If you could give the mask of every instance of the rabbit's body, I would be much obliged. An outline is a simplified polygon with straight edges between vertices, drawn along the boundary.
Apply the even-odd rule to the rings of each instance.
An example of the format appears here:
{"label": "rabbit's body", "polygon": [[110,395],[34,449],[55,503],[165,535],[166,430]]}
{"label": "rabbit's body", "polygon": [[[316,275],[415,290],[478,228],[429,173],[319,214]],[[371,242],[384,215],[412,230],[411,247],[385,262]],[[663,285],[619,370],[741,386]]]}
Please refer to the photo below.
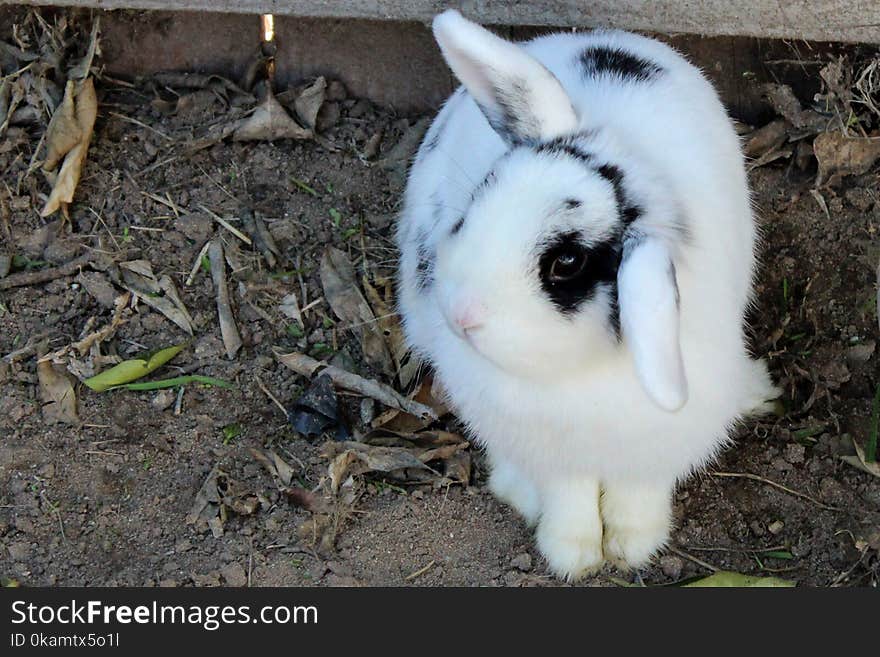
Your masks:
{"label": "rabbit's body", "polygon": [[[716,94],[700,73],[673,50],[653,40],[618,31],[544,36],[520,47],[551,71],[567,95],[577,119],[540,111],[517,123],[504,114],[520,109],[510,94],[491,106],[498,85],[483,85],[448,42],[444,54],[481,103],[461,89],[452,96],[429,130],[412,169],[398,234],[401,252],[400,303],[408,340],[434,367],[457,412],[488,451],[493,467],[491,489],[533,521],[539,521],[538,542],[554,571],[573,577],[608,559],[637,566],[667,540],[671,494],[675,482],[706,463],[726,441],[728,427],[774,395],[764,364],[751,360],[744,342],[743,318],[750,297],[756,234],[739,142]],[[641,343],[659,340],[658,354],[675,341],[658,328],[675,309],[683,375],[676,384],[674,355],[657,365]],[[559,290],[571,282],[554,274],[572,263],[566,240],[576,240],[587,254],[577,283],[586,289]],[[445,30],[455,37],[474,26],[452,15]],[[562,249],[548,282],[544,256],[555,248]],[[661,263],[650,275],[621,273],[633,252],[631,271]],[[648,312],[626,300],[643,293]],[[668,360],[670,376],[652,384]],[[530,134],[538,122],[545,132]]]}

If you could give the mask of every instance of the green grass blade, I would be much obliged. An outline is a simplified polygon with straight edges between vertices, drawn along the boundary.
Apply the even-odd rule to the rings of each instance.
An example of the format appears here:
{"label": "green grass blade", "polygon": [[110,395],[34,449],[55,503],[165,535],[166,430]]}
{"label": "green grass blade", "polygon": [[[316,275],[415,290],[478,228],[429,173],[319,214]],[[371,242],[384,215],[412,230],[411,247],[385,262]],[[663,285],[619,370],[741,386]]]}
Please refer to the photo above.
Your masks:
{"label": "green grass blade", "polygon": [[192,383],[196,383],[228,389],[236,389],[235,385],[226,381],[207,376],[195,375],[187,375],[172,378],[154,381],[138,383],[130,383],[116,386],[112,389],[121,389],[139,391],[145,391],[176,387]]}

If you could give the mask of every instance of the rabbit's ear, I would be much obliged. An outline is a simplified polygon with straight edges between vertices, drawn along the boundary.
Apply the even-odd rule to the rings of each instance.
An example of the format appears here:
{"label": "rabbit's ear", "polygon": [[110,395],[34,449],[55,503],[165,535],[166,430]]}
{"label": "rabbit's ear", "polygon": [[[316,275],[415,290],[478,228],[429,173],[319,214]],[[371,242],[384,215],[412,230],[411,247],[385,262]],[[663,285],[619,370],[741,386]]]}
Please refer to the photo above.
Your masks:
{"label": "rabbit's ear", "polygon": [[637,376],[648,395],[659,407],[671,412],[679,409],[687,402],[688,390],[679,340],[679,299],[675,268],[668,250],[661,240],[636,234],[625,240],[622,259],[617,278],[621,327],[624,341],[632,353]]}
{"label": "rabbit's ear", "polygon": [[577,130],[578,120],[569,98],[557,78],[539,62],[520,47],[493,34],[480,26],[465,19],[456,10],[447,10],[433,20],[434,35],[449,66],[475,100],[495,131],[509,144],[533,143],[573,133]]}

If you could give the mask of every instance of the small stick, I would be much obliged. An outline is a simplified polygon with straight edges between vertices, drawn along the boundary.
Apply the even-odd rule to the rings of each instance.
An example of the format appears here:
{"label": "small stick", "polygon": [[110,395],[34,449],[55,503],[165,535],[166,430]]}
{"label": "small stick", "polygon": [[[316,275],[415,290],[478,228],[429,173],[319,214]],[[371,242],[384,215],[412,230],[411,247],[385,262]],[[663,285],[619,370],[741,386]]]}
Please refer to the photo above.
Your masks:
{"label": "small stick", "polygon": [[29,356],[36,351],[39,344],[43,339],[52,333],[49,331],[44,331],[31,337],[24,346],[9,353],[2,358],[3,361],[7,363],[11,363],[19,358]]}
{"label": "small stick", "polygon": [[389,386],[377,381],[366,379],[358,375],[334,366],[321,362],[301,353],[282,354],[275,350],[276,359],[290,369],[304,376],[311,376],[320,370],[328,375],[334,383],[342,388],[355,392],[374,399],[387,406],[398,409],[425,420],[436,420],[437,416],[432,408],[407,398]]}
{"label": "small stick", "polygon": [[211,273],[216,295],[218,315],[221,329],[221,333],[228,358],[233,359],[243,344],[233,316],[225,273],[225,264],[222,245],[219,240],[212,240],[208,251],[211,268]]}
{"label": "small stick", "polygon": [[738,473],[710,471],[709,475],[717,477],[738,478],[747,479],[760,482],[771,486],[791,495],[807,500],[823,509],[840,512],[841,509],[823,503],[808,495],[792,489],[773,481],[751,473]]}
{"label": "small stick", "polygon": [[193,282],[196,275],[201,265],[202,261],[208,250],[210,245],[210,241],[204,244],[197,257],[185,282],[185,286],[190,286]]}
{"label": "small stick", "polygon": [[199,205],[200,208],[208,214],[223,227],[249,246],[251,246],[252,242],[250,238],[234,227],[221,217],[203,205]]}
{"label": "small stick", "polygon": [[708,563],[673,546],[668,546],[667,549],[677,555],[701,566],[713,572],[718,572],[720,569]]}
{"label": "small stick", "polygon": [[287,417],[288,413],[286,408],[281,403],[268,389],[263,383],[258,374],[254,376],[256,382],[258,386],[281,411],[284,416]]}
{"label": "small stick", "polygon": [[432,561],[422,568],[412,573],[406,577],[404,581],[408,582],[413,580],[426,573],[435,565],[436,561],[432,559]]}
{"label": "small stick", "polygon": [[160,131],[138,120],[116,112],[109,112],[110,115],[153,132],[168,141],[173,141],[172,138]]}
{"label": "small stick", "polygon": [[0,290],[10,289],[16,287],[36,285],[48,282],[74,274],[79,269],[91,263],[95,258],[94,253],[86,253],[65,264],[56,267],[30,272],[25,272],[11,275],[0,280]]}

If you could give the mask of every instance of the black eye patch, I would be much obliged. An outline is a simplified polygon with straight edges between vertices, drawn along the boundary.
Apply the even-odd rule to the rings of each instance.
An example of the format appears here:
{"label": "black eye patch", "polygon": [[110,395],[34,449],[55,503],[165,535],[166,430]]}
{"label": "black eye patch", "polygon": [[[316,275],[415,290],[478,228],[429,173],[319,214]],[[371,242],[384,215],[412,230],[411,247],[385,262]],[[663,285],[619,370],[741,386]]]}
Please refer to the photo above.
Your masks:
{"label": "black eye patch", "polygon": [[615,238],[589,245],[585,244],[582,233],[575,231],[556,235],[547,241],[538,259],[538,269],[541,287],[552,303],[564,314],[573,314],[585,302],[593,298],[599,285],[604,284],[614,285],[621,258],[619,239]]}

